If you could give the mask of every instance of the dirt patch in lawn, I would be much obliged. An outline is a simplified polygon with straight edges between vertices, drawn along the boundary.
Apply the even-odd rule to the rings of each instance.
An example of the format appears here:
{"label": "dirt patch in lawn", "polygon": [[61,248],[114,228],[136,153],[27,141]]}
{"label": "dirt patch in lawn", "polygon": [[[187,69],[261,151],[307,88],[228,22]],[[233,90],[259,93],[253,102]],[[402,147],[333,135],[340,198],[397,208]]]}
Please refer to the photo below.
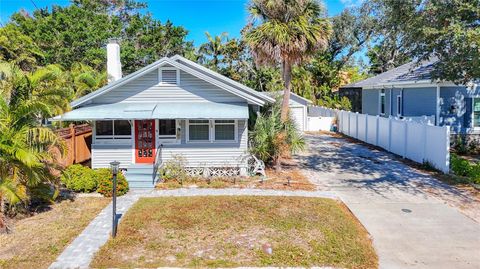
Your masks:
{"label": "dirt patch in lawn", "polygon": [[[144,198],[139,200],[126,214],[119,227],[117,238],[108,241],[96,255],[91,266],[103,268],[118,267],[122,268],[143,267],[223,267],[246,266],[332,266],[344,268],[377,268],[378,261],[368,234],[341,202],[329,199],[291,197],[164,197],[162,198]],[[272,253],[268,254],[270,245]]]}
{"label": "dirt patch in lawn", "polygon": [[12,231],[8,234],[0,234],[0,268],[47,268],[73,239],[81,233],[81,232],[96,215],[108,204],[110,200],[105,198],[77,198],[74,200],[66,200],[52,205],[50,210],[17,221],[13,224]]}

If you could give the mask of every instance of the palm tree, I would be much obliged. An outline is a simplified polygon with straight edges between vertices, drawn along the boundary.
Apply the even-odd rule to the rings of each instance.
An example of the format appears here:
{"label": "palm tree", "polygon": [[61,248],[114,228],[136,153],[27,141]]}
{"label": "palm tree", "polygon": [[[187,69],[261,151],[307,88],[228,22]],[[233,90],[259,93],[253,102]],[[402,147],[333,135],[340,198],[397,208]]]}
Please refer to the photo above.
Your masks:
{"label": "palm tree", "polygon": [[313,54],[319,50],[327,48],[328,43],[328,39],[331,33],[331,25],[327,19],[321,18],[322,10],[322,6],[315,0],[252,0],[249,6],[252,22],[247,27],[243,33],[244,39],[251,50],[258,65],[280,65],[282,72],[282,78],[284,85],[284,92],[281,111],[281,120],[286,121],[288,117],[288,108],[291,88],[292,70],[292,66],[303,63],[312,57]]}
{"label": "palm tree", "polygon": [[74,64],[70,73],[71,77],[72,77],[75,96],[77,98],[81,97],[93,91],[102,87],[107,84],[107,73],[101,71],[99,72],[87,65],[80,63]]}
{"label": "palm tree", "polygon": [[33,187],[41,183],[51,183],[54,179],[51,173],[51,168],[55,167],[55,157],[51,151],[51,147],[58,147],[62,152],[66,151],[64,145],[60,139],[51,129],[41,126],[39,119],[52,116],[68,109],[68,91],[63,91],[61,85],[55,84],[61,76],[58,69],[53,66],[41,68],[32,73],[24,73],[17,66],[10,64],[0,64],[0,184],[0,219],[5,207],[5,202],[12,205],[26,199],[29,186]]}
{"label": "palm tree", "polygon": [[228,33],[223,33],[217,36],[212,37],[209,32],[205,32],[208,42],[201,45],[199,49],[199,53],[202,54],[202,61],[208,65],[211,68],[217,71],[220,62],[220,58],[223,54],[225,45],[224,42],[227,37]]}

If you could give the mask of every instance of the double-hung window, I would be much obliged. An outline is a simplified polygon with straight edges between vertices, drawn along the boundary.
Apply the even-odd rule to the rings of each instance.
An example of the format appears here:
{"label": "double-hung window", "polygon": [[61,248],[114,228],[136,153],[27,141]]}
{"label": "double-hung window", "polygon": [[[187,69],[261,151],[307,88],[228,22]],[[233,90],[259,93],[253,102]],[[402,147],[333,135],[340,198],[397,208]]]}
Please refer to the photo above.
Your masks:
{"label": "double-hung window", "polygon": [[236,133],[237,131],[237,124],[236,120],[188,120],[187,123],[187,136],[188,142],[237,142],[237,137]]}
{"label": "double-hung window", "polygon": [[235,141],[235,129],[236,123],[235,125],[235,120],[215,120],[214,123],[214,140],[217,141]]}
{"label": "double-hung window", "polygon": [[163,143],[167,143],[178,142],[177,139],[177,121],[173,119],[161,119],[157,122],[159,122],[158,127],[158,136],[159,140]]}
{"label": "double-hung window", "polygon": [[115,140],[116,142],[120,142],[131,139],[131,126],[129,120],[110,120],[106,121],[95,121],[95,137],[96,141],[111,141]]}
{"label": "double-hung window", "polygon": [[194,142],[205,142],[210,141],[210,121],[208,120],[189,120],[188,123],[188,140]]}

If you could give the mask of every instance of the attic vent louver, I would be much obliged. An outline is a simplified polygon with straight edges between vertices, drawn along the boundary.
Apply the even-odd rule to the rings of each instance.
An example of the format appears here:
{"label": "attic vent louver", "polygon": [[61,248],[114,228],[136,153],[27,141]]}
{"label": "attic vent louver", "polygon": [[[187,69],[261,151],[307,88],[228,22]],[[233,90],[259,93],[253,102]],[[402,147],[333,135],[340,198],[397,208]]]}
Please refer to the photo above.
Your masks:
{"label": "attic vent louver", "polygon": [[173,69],[160,69],[160,84],[175,85],[179,84],[178,83],[177,70]]}

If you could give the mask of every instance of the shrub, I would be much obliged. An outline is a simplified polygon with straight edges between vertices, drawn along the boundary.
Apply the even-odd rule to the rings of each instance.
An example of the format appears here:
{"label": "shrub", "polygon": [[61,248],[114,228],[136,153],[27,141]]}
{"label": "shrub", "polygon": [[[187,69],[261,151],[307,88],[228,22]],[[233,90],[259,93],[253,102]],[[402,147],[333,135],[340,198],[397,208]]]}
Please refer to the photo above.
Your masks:
{"label": "shrub", "polygon": [[79,164],[75,164],[70,166],[65,169],[61,176],[61,182],[69,189],[78,192],[90,192],[94,191],[97,187],[97,183],[94,171],[88,167]]}
{"label": "shrub", "polygon": [[256,155],[263,161],[268,164],[274,164],[280,169],[280,162],[282,158],[288,158],[293,153],[303,150],[305,146],[305,141],[290,116],[286,122],[282,123],[280,117],[281,107],[278,101],[266,111],[266,112],[258,116],[254,127],[250,135],[250,140],[252,144],[251,148],[251,153]]}
{"label": "shrub", "polygon": [[[113,179],[111,170],[107,168],[102,168],[95,170],[95,176],[98,183],[98,187],[97,192],[107,197],[111,197],[113,188]],[[118,173],[117,178],[117,195],[119,196],[123,195],[127,193],[129,189],[128,183],[125,177],[122,173]]]}
{"label": "shrub", "polygon": [[456,175],[463,176],[469,176],[471,172],[472,168],[469,161],[460,157],[459,156],[455,154],[451,154],[451,169]]}
{"label": "shrub", "polygon": [[174,155],[172,159],[166,161],[159,171],[159,175],[164,181],[168,181],[175,180],[182,184],[184,180],[188,177],[186,169],[186,158],[181,155]]}

